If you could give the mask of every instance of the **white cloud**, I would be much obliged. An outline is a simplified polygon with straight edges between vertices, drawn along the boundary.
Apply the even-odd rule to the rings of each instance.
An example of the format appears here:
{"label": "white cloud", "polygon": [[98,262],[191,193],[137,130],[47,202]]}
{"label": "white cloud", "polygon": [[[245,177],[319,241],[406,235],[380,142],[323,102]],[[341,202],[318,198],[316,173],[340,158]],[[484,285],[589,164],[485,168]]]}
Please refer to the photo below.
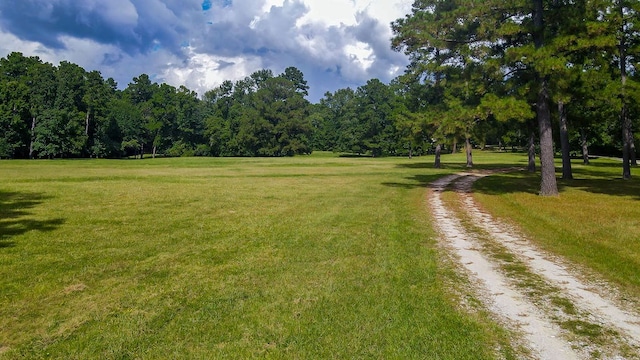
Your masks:
{"label": "white cloud", "polygon": [[404,15],[410,12],[412,2],[399,0],[394,1],[376,0],[304,0],[303,2],[309,7],[309,11],[304,17],[299,20],[300,25],[320,22],[329,25],[354,25],[357,23],[356,14],[359,12],[366,12],[383,23],[387,24]]}
{"label": "white cloud", "polygon": [[[348,86],[358,86],[375,77],[387,82],[402,72],[408,61],[404,55],[391,51],[389,23],[411,11],[411,0],[212,0],[205,6],[201,0],[32,0],[11,5],[0,2],[0,57],[19,50],[26,55],[39,55],[42,59],[56,64],[61,60],[73,61],[88,70],[100,70],[105,77],[114,77],[124,88],[134,76],[146,73],[157,81],[165,81],[175,86],[183,84],[201,94],[227,80],[238,80],[264,67],[279,73],[289,66],[295,66],[302,70],[309,83],[311,100],[316,100],[325,92]],[[62,18],[49,17],[52,13],[65,14]],[[46,20],[34,21],[39,16],[45,16]]]}
{"label": "white cloud", "polygon": [[38,56],[43,62],[47,62],[57,66],[62,60],[71,61],[79,65],[88,71],[100,69],[104,72],[108,67],[103,66],[103,62],[105,54],[117,55],[119,58],[122,51],[113,45],[103,45],[90,40],[82,39],[66,36],[61,36],[59,40],[66,45],[64,49],[54,49],[48,48],[37,42],[22,40],[11,34],[0,32],[0,53],[4,54],[8,54],[15,51],[21,52],[26,56]]}
{"label": "white cloud", "polygon": [[361,42],[355,42],[357,43],[345,45],[345,51],[346,55],[350,58],[352,62],[356,63],[365,71],[369,69],[375,60],[375,56],[371,48],[368,44]]}
{"label": "white cloud", "polygon": [[262,13],[266,13],[270,12],[272,7],[283,7],[285,3],[285,0],[265,0],[263,5],[262,8]]}
{"label": "white cloud", "polygon": [[188,57],[189,60],[181,64],[168,64],[168,65],[162,76],[166,82],[175,86],[184,85],[193,90],[198,91],[201,95],[208,90],[217,87],[222,81],[226,80],[237,81],[262,68],[261,58],[257,57],[224,57],[199,53],[195,52],[195,49],[189,48],[190,55]]}
{"label": "white cloud", "polygon": [[47,50],[39,42],[31,41],[25,41],[20,39],[14,35],[10,33],[0,32],[0,55],[5,56],[10,53],[14,51],[21,52],[26,56],[37,55],[41,54],[46,53]]}
{"label": "white cloud", "polygon": [[355,12],[357,11],[353,2],[341,0],[329,0],[321,1],[307,0],[303,2],[309,7],[309,12],[303,17],[299,19],[298,26],[302,26],[306,24],[322,23],[328,26],[353,25],[355,24]]}

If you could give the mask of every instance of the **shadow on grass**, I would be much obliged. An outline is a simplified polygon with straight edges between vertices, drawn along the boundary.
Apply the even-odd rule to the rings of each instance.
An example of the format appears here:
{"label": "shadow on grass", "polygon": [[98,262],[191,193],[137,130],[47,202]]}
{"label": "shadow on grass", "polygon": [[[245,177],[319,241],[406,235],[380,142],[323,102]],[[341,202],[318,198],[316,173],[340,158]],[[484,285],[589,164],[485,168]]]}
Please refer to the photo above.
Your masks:
{"label": "shadow on grass", "polygon": [[373,158],[373,156],[366,154],[361,154],[347,153],[343,153],[338,156],[338,157],[343,158]]}
{"label": "shadow on grass", "polygon": [[597,158],[591,160],[589,165],[585,165],[586,168],[603,168],[616,169],[620,169],[620,172],[622,172],[622,163],[620,162],[608,161],[592,161],[599,159]]}
{"label": "shadow on grass", "polygon": [[[632,167],[633,180],[622,180],[621,175],[622,169],[621,164],[614,161],[594,161],[589,165],[578,165],[573,168],[574,180],[560,180],[561,168],[557,166],[556,171],[558,178],[558,189],[560,193],[572,189],[599,194],[631,197],[640,201],[640,167]],[[518,164],[521,170],[516,170],[505,173],[497,173],[482,179],[474,184],[474,191],[490,195],[496,195],[512,193],[521,193],[538,194],[540,190],[540,177],[539,170],[535,173],[527,172],[522,164]],[[467,168],[464,163],[442,163],[442,169],[454,170],[460,172],[472,172],[477,170],[514,169],[514,163],[501,163],[477,164],[472,168]],[[433,175],[417,175],[407,178],[407,182],[389,183],[382,183],[386,186],[410,189],[418,187],[428,187],[430,183],[443,176],[443,173]],[[398,164],[397,167],[411,169],[434,169],[433,162],[417,162],[413,163]]]}
{"label": "shadow on grass", "polygon": [[[425,174],[416,175],[405,178],[408,182],[386,183],[382,183],[382,185],[392,187],[409,189],[416,188],[422,188],[429,187],[431,183],[440,178],[447,175],[444,171],[443,173]],[[481,164],[468,169],[464,163],[443,163],[440,170],[454,170],[454,172],[471,172],[481,170],[513,168],[514,164],[511,163],[507,164],[494,163],[490,164]],[[416,163],[408,163],[395,165],[399,168],[414,169],[434,169],[434,165],[433,162],[420,162]]]}
{"label": "shadow on grass", "polygon": [[[512,168],[515,166],[522,166],[522,165],[511,163],[500,163],[480,164],[476,164],[471,168],[467,168],[465,163],[441,163],[441,169],[454,169],[460,171],[486,170],[493,169],[499,169]],[[435,169],[433,162],[422,162],[418,163],[411,163],[399,164],[396,166],[400,168],[415,169]]]}
{"label": "shadow on grass", "polygon": [[396,166],[400,168],[417,169],[433,169],[434,167],[434,163],[432,162],[417,162],[415,163],[411,163],[399,164]]}
{"label": "shadow on grass", "polygon": [[0,190],[0,249],[16,246],[14,242],[9,239],[30,231],[40,231],[45,232],[54,230],[64,223],[64,219],[60,218],[45,220],[38,220],[30,218],[31,214],[29,210],[39,205],[48,198],[42,194],[34,193],[6,192]]}
{"label": "shadow on grass", "polygon": [[539,191],[540,183],[539,174],[530,173],[523,171],[516,171],[518,172],[506,173],[499,173],[483,178],[473,184],[473,191],[476,192],[491,195],[498,195],[510,193],[524,193],[537,194]]}
{"label": "shadow on grass", "polygon": [[431,175],[416,175],[409,177],[405,178],[408,182],[388,182],[382,183],[382,185],[390,187],[406,189],[423,188],[428,187],[430,184],[432,182],[443,176],[443,174],[435,174]]}
{"label": "shadow on grass", "polygon": [[[613,174],[621,165],[605,163],[606,164],[596,164],[574,169],[573,174],[575,179],[571,180],[563,180],[559,178],[560,173],[556,173],[558,177],[558,189],[561,194],[569,189],[575,189],[596,194],[631,197],[640,201],[640,183],[639,179],[624,180],[620,177],[616,178]],[[474,192],[484,193],[490,195],[497,195],[511,193],[523,193],[538,194],[540,189],[540,177],[539,173],[530,173],[522,171],[502,174],[494,174],[479,181],[474,184]]]}
{"label": "shadow on grass", "polygon": [[[586,177],[606,177],[613,180],[622,179],[622,165],[608,162],[592,162],[591,164],[585,165],[573,166],[572,171],[575,178]],[[640,168],[636,167],[631,167],[632,175],[638,175],[637,173]]]}
{"label": "shadow on grass", "polygon": [[636,200],[640,200],[640,183],[637,179],[633,180],[624,180],[620,178],[618,179],[577,179],[559,182],[559,189],[562,191],[569,187],[591,193],[618,196],[631,197]]}

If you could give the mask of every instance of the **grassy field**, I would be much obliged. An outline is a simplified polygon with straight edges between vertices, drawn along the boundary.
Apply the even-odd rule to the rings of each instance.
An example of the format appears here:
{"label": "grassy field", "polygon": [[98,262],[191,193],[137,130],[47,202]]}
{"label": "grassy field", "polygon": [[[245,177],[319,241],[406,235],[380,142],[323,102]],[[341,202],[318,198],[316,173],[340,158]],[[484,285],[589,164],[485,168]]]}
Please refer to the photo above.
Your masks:
{"label": "grassy field", "polygon": [[632,173],[635,177],[630,180],[621,180],[622,169],[619,161],[604,159],[595,159],[587,167],[579,161],[572,163],[574,180],[559,180],[560,197],[554,198],[538,197],[539,175],[524,172],[494,175],[480,180],[475,185],[476,197],[488,211],[518,224],[541,247],[553,253],[560,254],[579,266],[590,270],[621,288],[633,299],[640,300],[640,180],[640,169],[632,167]]}
{"label": "grassy field", "polygon": [[[463,284],[439,254],[425,201],[426,184],[439,176],[462,168],[462,156],[444,157],[450,165],[444,170],[432,170],[432,158],[397,159],[341,158],[331,154],[318,154],[308,157],[280,159],[192,159],[0,161],[0,358],[128,359],[185,358],[384,358],[479,359],[513,355],[507,340],[508,336],[484,314],[459,305]],[[524,161],[520,156],[477,156],[476,162],[495,165]]]}
{"label": "grassy field", "polygon": [[[128,359],[195,358],[290,358],[485,359],[516,356],[508,344],[508,335],[466,297],[464,280],[458,277],[438,248],[425,201],[426,184],[440,176],[463,169],[464,155],[444,156],[445,170],[432,169],[433,157],[406,159],[341,158],[329,153],[281,159],[214,159],[204,158],[125,160],[0,161],[0,358]],[[560,198],[537,197],[538,177],[522,173],[494,175],[476,183],[478,200],[495,214],[521,224],[543,246],[609,278],[640,299],[640,182],[619,180],[620,163],[600,159],[587,167],[574,165],[577,180],[562,182]],[[526,165],[522,154],[474,153],[475,164],[485,168]]]}

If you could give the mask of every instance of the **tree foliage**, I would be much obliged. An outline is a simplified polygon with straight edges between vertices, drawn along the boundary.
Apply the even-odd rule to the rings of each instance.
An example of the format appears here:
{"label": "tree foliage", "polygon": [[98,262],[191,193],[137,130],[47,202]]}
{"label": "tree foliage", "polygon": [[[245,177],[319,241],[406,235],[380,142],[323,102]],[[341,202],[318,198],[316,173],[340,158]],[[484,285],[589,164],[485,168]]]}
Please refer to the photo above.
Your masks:
{"label": "tree foliage", "polygon": [[294,68],[287,68],[285,72],[277,77],[269,70],[258,71],[235,83],[224,81],[218,88],[208,91],[204,96],[206,118],[205,123],[205,134],[208,138],[209,154],[216,156],[292,156],[298,154],[309,154],[312,150],[311,140],[312,136],[312,127],[309,119],[310,103],[304,98],[308,88],[301,72]]}
{"label": "tree foliage", "polygon": [[[630,157],[635,154],[632,129],[638,118],[637,110],[631,110],[631,99],[637,98],[635,79],[638,73],[640,26],[638,1],[608,0],[565,1],[561,0],[472,1],[462,0],[415,0],[410,14],[392,24],[394,35],[392,47],[407,54],[411,62],[403,79],[411,88],[413,111],[423,112],[433,128],[436,139],[464,137],[468,142],[481,122],[494,123],[493,129],[503,127],[494,122],[511,123],[515,119],[521,121],[520,132],[527,132],[534,114],[537,119],[541,158],[541,195],[557,195],[554,164],[555,140],[552,130],[552,114],[556,115],[561,132],[565,166],[569,162],[571,130],[574,138],[592,133],[600,141],[609,141],[610,135],[601,133],[616,127],[622,130],[617,148],[623,153],[624,177],[629,176]],[[570,179],[570,167],[565,172]],[[607,116],[598,118],[595,113]],[[602,126],[602,121],[611,125]]]}
{"label": "tree foliage", "polygon": [[43,62],[37,57],[26,57],[19,53],[12,53],[0,60],[0,124],[4,130],[0,138],[0,158],[110,157],[155,155],[174,156],[211,155],[220,156],[288,156],[311,153],[312,126],[309,119],[310,103],[305,99],[309,88],[302,72],[293,67],[287,68],[283,74],[276,76],[269,70],[260,70],[234,84],[227,80],[218,88],[207,92],[201,100],[196,93],[183,86],[176,88],[170,85],[156,83],[146,74],[135,77],[122,92],[113,79],[104,79],[98,71],[87,72],[78,65],[63,61],[57,66]]}

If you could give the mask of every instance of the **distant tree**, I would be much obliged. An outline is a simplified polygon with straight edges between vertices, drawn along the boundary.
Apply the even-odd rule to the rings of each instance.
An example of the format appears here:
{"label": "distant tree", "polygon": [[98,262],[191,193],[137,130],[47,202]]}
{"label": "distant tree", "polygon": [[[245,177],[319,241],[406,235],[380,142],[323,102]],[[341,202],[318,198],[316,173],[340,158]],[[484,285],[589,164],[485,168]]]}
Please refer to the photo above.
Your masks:
{"label": "distant tree", "polygon": [[29,153],[31,120],[30,113],[30,99],[29,76],[30,68],[40,61],[39,59],[24,57],[21,53],[13,52],[0,60],[0,126],[3,130],[0,134],[0,157],[8,158],[27,157]]}
{"label": "distant tree", "polygon": [[336,143],[335,137],[337,133],[335,129],[335,125],[328,109],[320,103],[315,104],[311,104],[309,112],[309,121],[312,128],[312,137],[311,144],[312,150],[329,151],[333,151],[335,147]]}
{"label": "distant tree", "polygon": [[[127,156],[136,155],[134,156],[142,155],[141,150],[145,135],[144,122],[140,109],[126,97],[117,97],[112,99],[109,104],[109,111],[107,116],[109,125],[111,130],[111,138],[115,143],[119,143],[119,149]],[[134,144],[138,148],[133,148]]]}
{"label": "distant tree", "polygon": [[172,142],[174,142],[173,149],[178,149],[175,143],[183,144],[184,151],[176,151],[176,155],[193,155],[198,145],[204,143],[204,119],[199,101],[195,92],[190,90],[184,86],[180,86],[175,93],[174,97],[177,112],[176,117],[176,122],[172,129]]}
{"label": "distant tree", "polygon": [[155,86],[151,98],[143,106],[143,116],[146,122],[145,127],[149,136],[148,141],[152,146],[152,157],[156,157],[159,149],[163,151],[168,148],[171,140],[171,126],[176,123],[177,117],[177,109],[174,101],[175,89],[172,85],[162,84]]}
{"label": "distant tree", "polygon": [[0,132],[0,158],[7,158],[26,157],[28,154],[28,147],[30,136],[28,124],[29,116],[29,89],[24,83],[14,80],[5,80],[0,82],[0,127],[5,131]]}
{"label": "distant tree", "polygon": [[253,93],[262,88],[264,84],[267,80],[272,79],[274,76],[273,72],[269,69],[263,69],[254,72],[248,77],[245,80],[249,87],[249,93]]}
{"label": "distant tree", "polygon": [[116,93],[116,89],[103,79],[99,71],[90,71],[86,76],[82,101],[86,110],[84,128],[84,134],[87,139],[86,150],[90,156],[95,157],[113,156],[117,148],[109,137],[109,124],[107,120],[108,107],[109,103]]}
{"label": "distant tree", "polygon": [[137,105],[150,101],[158,84],[153,84],[147,74],[141,74],[140,76],[134,77],[132,82],[128,84],[128,85],[124,92],[128,97],[132,103]]}
{"label": "distant tree", "polygon": [[303,74],[300,70],[294,67],[289,67],[285,69],[285,72],[280,76],[290,81],[293,85],[296,91],[304,96],[308,95],[309,86],[308,86]]}
{"label": "distant tree", "polygon": [[203,112],[206,116],[203,134],[208,140],[207,146],[211,154],[217,156],[288,156],[311,153],[312,147],[312,128],[309,118],[310,104],[304,97],[308,88],[302,72],[292,67],[286,69],[284,74],[275,77],[270,70],[259,70],[247,77],[234,83],[226,81],[217,88],[205,93]]}
{"label": "distant tree", "polygon": [[393,121],[394,94],[390,88],[377,79],[372,79],[356,90],[356,100],[357,112],[359,120],[358,126],[361,137],[357,141],[357,145],[364,151],[370,152],[374,156],[379,156],[395,152],[395,127]]}
{"label": "distant tree", "polygon": [[[38,135],[38,128],[40,125],[40,118],[52,120],[56,118],[54,103],[56,98],[56,70],[50,63],[43,63],[38,58],[28,67],[27,84],[30,90],[30,112],[31,120],[30,133],[29,158],[40,156],[37,151],[46,147],[48,145],[40,142],[46,138]],[[54,154],[43,154],[45,156]]]}
{"label": "distant tree", "polygon": [[393,122],[395,126],[400,143],[399,145],[406,144],[406,148],[408,153],[408,157],[412,158],[416,149],[422,147],[425,141],[426,131],[427,124],[419,114],[410,112],[405,108],[400,106],[394,110],[393,117]]}
{"label": "distant tree", "polygon": [[257,155],[264,156],[291,156],[297,154],[306,154],[311,152],[310,142],[311,134],[311,127],[308,122],[309,108],[309,102],[303,98],[303,94],[299,92],[298,85],[290,80],[283,75],[265,80],[263,86],[254,94],[254,107],[258,112],[258,116],[267,122],[258,121],[264,124],[260,139],[262,144],[258,151]]}
{"label": "distant tree", "polygon": [[140,146],[139,155],[141,159],[144,157],[145,147],[151,145],[154,156],[158,143],[162,141],[159,133],[162,127],[162,121],[158,118],[158,114],[154,114],[154,106],[152,99],[160,86],[156,83],[152,83],[147,74],[143,74],[134,78],[124,91],[125,99],[127,99],[136,107],[141,118],[140,127],[137,131],[136,140]]}
{"label": "distant tree", "polygon": [[34,151],[37,152],[39,157],[53,158],[78,156],[84,144],[83,131],[81,124],[72,112],[56,109],[51,109],[43,112],[40,117],[40,121],[35,130],[35,140]]}
{"label": "distant tree", "polygon": [[203,113],[205,117],[204,122],[204,135],[208,142],[207,146],[209,154],[216,156],[230,156],[234,154],[229,148],[232,137],[230,126],[231,124],[231,111],[234,104],[234,87],[232,81],[226,80],[217,88],[206,92],[203,97]]}
{"label": "distant tree", "polygon": [[319,104],[324,115],[322,118],[323,124],[321,124],[327,145],[324,149],[339,152],[352,152],[356,153],[362,150],[356,145],[360,135],[360,129],[358,125],[358,121],[355,91],[350,88],[339,89],[332,93],[327,92],[321,100]]}

